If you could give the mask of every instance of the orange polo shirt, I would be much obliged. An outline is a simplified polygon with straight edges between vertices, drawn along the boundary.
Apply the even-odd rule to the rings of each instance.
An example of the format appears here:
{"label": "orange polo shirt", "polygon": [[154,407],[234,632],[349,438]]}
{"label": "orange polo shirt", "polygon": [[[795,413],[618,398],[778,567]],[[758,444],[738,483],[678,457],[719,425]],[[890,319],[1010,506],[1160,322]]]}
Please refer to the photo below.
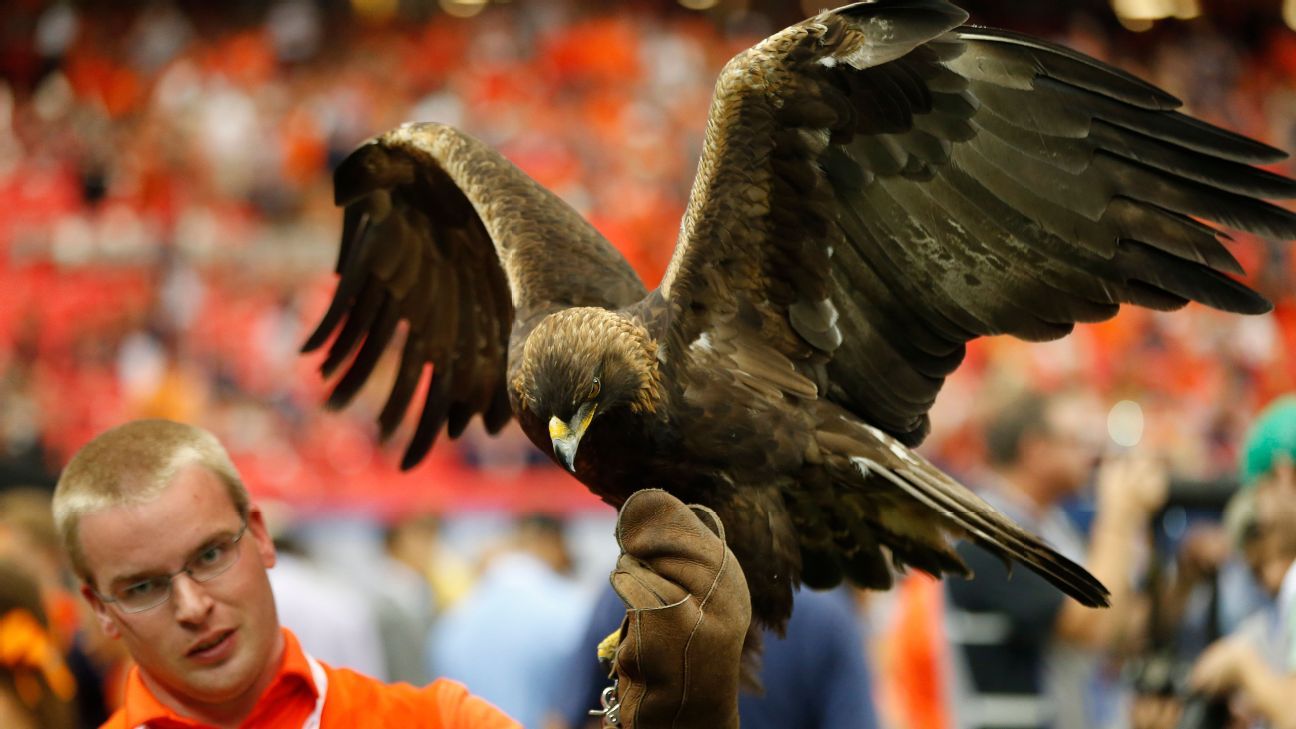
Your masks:
{"label": "orange polo shirt", "polygon": [[[406,684],[387,684],[347,669],[333,668],[320,662],[328,680],[320,729],[349,729],[353,727],[408,727],[412,729],[520,729],[520,725],[483,699],[473,696],[460,683],[440,678],[422,689]],[[285,643],[284,659],[276,676],[242,726],[251,729],[298,729],[315,710],[318,694],[309,664],[295,635],[283,628]],[[135,729],[145,724],[150,729],[197,729],[206,725],[180,715],[160,702],[149,690],[135,667],[130,670],[123,704],[100,729]]]}

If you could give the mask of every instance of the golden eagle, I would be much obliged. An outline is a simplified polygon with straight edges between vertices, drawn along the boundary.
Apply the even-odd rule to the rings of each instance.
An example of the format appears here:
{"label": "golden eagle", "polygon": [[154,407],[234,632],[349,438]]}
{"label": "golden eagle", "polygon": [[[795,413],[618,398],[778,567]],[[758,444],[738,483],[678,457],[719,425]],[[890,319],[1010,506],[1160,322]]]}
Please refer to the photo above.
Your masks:
{"label": "golden eagle", "polygon": [[1271,308],[1264,298],[1226,275],[1242,271],[1211,222],[1277,239],[1296,237],[1296,215],[1262,200],[1296,196],[1296,182],[1251,166],[1284,158],[1280,151],[1177,112],[1180,101],[1152,85],[1077,52],[1013,32],[964,25],[967,13],[941,0],[876,0],[828,11],[781,31],[730,60],[716,83],[699,168],[670,265],[658,288],[649,292],[619,253],[569,206],[478,140],[445,125],[407,124],[364,143],[335,170],[335,202],[345,207],[336,296],[305,350],[321,348],[338,329],[323,366],[326,377],[351,361],[328,402],[343,407],[365,381],[402,320],[408,325],[399,370],[379,423],[385,438],[397,428],[428,365],[431,381],[403,467],[423,458],[444,426],[456,438],[476,413],[492,433],[516,416],[529,438],[612,506],[644,487],[659,487],[718,511],[751,587],[754,613],[764,624],[782,625],[797,585],[888,587],[894,563],[936,573],[968,573],[948,540],[964,537],[1036,571],[1085,605],[1105,605],[1107,592],[1090,574],[1027,533],[911,450],[929,431],[928,410],[971,339],[996,333],[1047,341],[1115,315],[1123,302],[1170,311],[1194,300],[1229,312],[1260,313]]}

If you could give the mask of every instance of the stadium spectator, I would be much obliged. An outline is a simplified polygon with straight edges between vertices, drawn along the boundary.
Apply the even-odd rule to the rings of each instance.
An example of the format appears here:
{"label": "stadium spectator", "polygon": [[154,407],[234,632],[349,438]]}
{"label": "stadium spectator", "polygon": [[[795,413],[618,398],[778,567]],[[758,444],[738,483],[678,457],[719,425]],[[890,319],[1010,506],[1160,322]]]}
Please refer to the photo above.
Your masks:
{"label": "stadium spectator", "polygon": [[106,726],[132,727],[160,721],[189,725],[293,725],[352,726],[370,717],[389,723],[411,723],[429,716],[441,720],[433,726],[516,726],[504,714],[450,682],[437,682],[425,688],[387,686],[348,670],[329,668],[306,653],[292,633],[279,627],[267,571],[275,562],[275,551],[259,507],[252,505],[222,446],[207,432],[167,421],[144,420],[111,429],[84,447],[64,470],[55,493],[55,516],[71,561],[83,583],[82,592],[106,635],[123,640],[137,664],[128,681],[124,705]]}
{"label": "stadium spectator", "polygon": [[[504,546],[490,557],[477,583],[462,599],[441,616],[429,640],[429,673],[455,678],[520,721],[525,727],[540,727],[553,695],[564,680],[566,657],[574,650],[585,622],[588,602],[580,586],[569,577],[571,562],[560,522],[548,516],[531,516],[519,520]],[[592,645],[616,628],[614,623]]]}
{"label": "stadium spectator", "polygon": [[1225,638],[1209,646],[1196,663],[1191,677],[1192,687],[1211,694],[1238,695],[1246,700],[1245,713],[1278,729],[1296,728],[1296,713],[1291,712],[1291,698],[1296,689],[1296,396],[1288,395],[1264,410],[1252,428],[1245,442],[1241,469],[1244,488],[1254,489],[1255,539],[1252,563],[1261,584],[1275,600],[1274,610],[1261,616],[1263,624],[1259,630]]}
{"label": "stadium spectator", "polygon": [[73,699],[77,689],[76,681],[62,660],[61,649],[46,620],[38,585],[34,578],[13,562],[0,559],[0,725],[8,729],[74,729],[77,725]]}
{"label": "stadium spectator", "polygon": [[1049,727],[1073,729],[1102,725],[1116,706],[1094,691],[1101,691],[1097,662],[1107,653],[1127,644],[1131,635],[1142,634],[1133,626],[1139,600],[1132,590],[1135,558],[1148,537],[1152,514],[1165,502],[1167,475],[1144,456],[1131,456],[1103,461],[1096,476],[1097,513],[1088,544],[1061,506],[1088,483],[1101,448],[1101,420],[1090,397],[1080,391],[1068,390],[1043,394],[1027,392],[1000,410],[987,432],[990,472],[983,477],[981,495],[991,504],[1089,570],[1111,590],[1111,609],[1091,610],[1067,598],[1044,579],[1024,569],[1009,574],[1006,565],[994,555],[966,541],[957,550],[976,576],[973,580],[948,579],[950,638],[959,649],[955,662],[960,672],[958,708],[960,721],[971,727]]}

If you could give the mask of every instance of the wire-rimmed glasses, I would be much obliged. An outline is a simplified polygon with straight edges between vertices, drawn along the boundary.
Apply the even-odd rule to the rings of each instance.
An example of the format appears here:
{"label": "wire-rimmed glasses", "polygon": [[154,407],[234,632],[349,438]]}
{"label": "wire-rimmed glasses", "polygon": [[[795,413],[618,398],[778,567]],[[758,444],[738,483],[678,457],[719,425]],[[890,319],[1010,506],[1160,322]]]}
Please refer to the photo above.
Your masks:
{"label": "wire-rimmed glasses", "polygon": [[101,601],[117,604],[122,611],[128,613],[139,613],[161,605],[171,597],[173,579],[183,573],[197,582],[207,582],[226,572],[238,561],[240,552],[238,545],[247,528],[247,520],[244,519],[238,532],[230,537],[219,539],[205,546],[187,562],[180,570],[167,574],[153,576],[133,581],[110,590],[108,596],[92,588]]}

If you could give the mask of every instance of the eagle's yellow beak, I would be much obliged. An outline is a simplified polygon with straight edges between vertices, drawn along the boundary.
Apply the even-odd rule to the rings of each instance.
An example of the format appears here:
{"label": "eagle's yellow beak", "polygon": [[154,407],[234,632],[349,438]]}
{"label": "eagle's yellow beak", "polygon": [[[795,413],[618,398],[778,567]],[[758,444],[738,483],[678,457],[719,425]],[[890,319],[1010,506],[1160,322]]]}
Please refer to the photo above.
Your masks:
{"label": "eagle's yellow beak", "polygon": [[575,458],[580,441],[593,418],[598,404],[592,402],[588,402],[581,406],[570,422],[564,422],[556,416],[551,417],[549,424],[549,432],[556,455],[565,468],[571,472],[575,472]]}

